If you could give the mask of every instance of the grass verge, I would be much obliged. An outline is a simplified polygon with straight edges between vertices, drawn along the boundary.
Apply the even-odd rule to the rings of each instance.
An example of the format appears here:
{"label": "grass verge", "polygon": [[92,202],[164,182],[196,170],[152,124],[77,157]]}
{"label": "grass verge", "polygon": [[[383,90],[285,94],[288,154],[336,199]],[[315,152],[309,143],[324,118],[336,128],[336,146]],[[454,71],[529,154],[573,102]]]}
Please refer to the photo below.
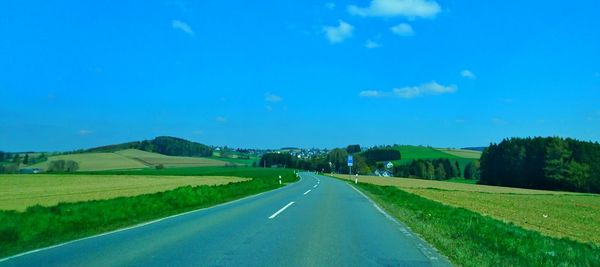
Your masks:
{"label": "grass verge", "polygon": [[357,186],[390,214],[403,222],[450,259],[454,264],[462,266],[600,266],[600,247],[595,245],[582,243],[568,239],[561,239],[544,236],[537,232],[521,228],[510,223],[506,223],[462,208],[453,207],[406,192],[391,186],[381,186],[361,183]]}
{"label": "grass verge", "polygon": [[[172,215],[188,211],[211,206],[280,187],[277,177],[281,174],[284,182],[291,182],[297,179],[291,170],[273,169],[255,170],[251,169],[244,172],[242,168],[234,170],[227,168],[211,168],[210,173],[216,176],[236,176],[254,179],[246,182],[231,183],[226,185],[210,186],[203,185],[194,187],[187,186],[168,191],[131,197],[122,197],[106,200],[100,200],[72,203],[62,203],[51,207],[35,206],[27,208],[24,212],[10,211],[0,211],[0,258],[22,252],[117,229]],[[195,171],[188,169],[185,173],[191,175],[206,175],[207,171]]]}

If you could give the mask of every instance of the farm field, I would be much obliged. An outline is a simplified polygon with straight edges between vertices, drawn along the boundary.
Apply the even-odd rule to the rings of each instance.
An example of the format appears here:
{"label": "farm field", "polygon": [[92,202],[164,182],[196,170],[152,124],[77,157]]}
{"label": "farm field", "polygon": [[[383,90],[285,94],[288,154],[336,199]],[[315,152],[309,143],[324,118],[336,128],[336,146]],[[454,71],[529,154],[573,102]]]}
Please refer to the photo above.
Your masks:
{"label": "farm field", "polygon": [[246,178],[220,176],[201,177],[197,176],[153,176],[131,175],[0,175],[0,210],[13,210],[24,211],[27,207],[35,205],[53,206],[61,202],[75,202],[93,200],[110,199],[118,197],[124,197],[165,191],[188,185],[192,186],[205,185],[217,185],[250,180]]}
{"label": "farm field", "polygon": [[78,162],[80,171],[88,171],[112,169],[122,169],[145,168],[148,166],[140,162],[115,153],[84,153],[82,154],[74,154],[54,156],[49,157],[48,161],[29,166],[29,168],[36,168],[47,169],[50,162],[57,160],[72,160]]}
{"label": "farm field", "polygon": [[128,149],[110,153],[89,153],[73,154],[54,156],[49,157],[48,161],[33,165],[27,167],[36,168],[47,169],[49,162],[56,160],[72,160],[79,163],[79,171],[97,171],[119,169],[138,169],[152,167],[161,164],[167,167],[200,166],[223,166],[226,162],[205,158],[181,157],[174,157],[133,149]]}
{"label": "farm field", "polygon": [[[369,177],[361,176],[358,181],[377,185],[394,186],[411,193],[445,204],[463,208],[507,222],[513,223],[526,229],[534,230],[549,236],[561,238],[566,237],[579,241],[600,244],[600,195],[525,189],[458,183],[439,181],[399,178]],[[337,175],[338,178],[349,179],[347,175]]]}
{"label": "farm field", "polygon": [[116,154],[135,160],[142,162],[146,165],[155,166],[161,164],[167,167],[177,167],[194,166],[198,167],[213,166],[222,166],[226,163],[223,161],[207,158],[190,157],[170,156],[133,149],[124,150],[115,152]]}

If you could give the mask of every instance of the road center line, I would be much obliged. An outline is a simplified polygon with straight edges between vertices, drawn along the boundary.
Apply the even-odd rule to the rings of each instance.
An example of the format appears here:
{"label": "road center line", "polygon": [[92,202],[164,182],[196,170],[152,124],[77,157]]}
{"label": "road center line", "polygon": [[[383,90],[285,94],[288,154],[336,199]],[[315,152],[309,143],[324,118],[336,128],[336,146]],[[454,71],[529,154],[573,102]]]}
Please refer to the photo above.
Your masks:
{"label": "road center line", "polygon": [[295,203],[295,202],[292,201],[282,208],[269,217],[269,219],[273,219],[274,218],[284,211],[286,209]]}
{"label": "road center line", "polygon": [[316,186],[315,184],[313,188],[317,188],[318,184]]}
{"label": "road center line", "polygon": [[306,195],[312,191],[310,189],[303,194]]}

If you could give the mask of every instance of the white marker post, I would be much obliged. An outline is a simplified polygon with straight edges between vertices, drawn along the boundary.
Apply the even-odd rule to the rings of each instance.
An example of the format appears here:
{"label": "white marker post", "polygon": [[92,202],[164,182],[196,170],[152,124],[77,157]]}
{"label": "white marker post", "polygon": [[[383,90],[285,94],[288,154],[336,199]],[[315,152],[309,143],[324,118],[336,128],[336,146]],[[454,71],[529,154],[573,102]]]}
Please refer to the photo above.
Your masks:
{"label": "white marker post", "polygon": [[282,178],[280,174],[279,179],[279,183],[281,186],[282,182]]}
{"label": "white marker post", "polygon": [[359,183],[358,182],[358,174],[356,174],[355,178],[356,176],[355,180],[355,184]]}

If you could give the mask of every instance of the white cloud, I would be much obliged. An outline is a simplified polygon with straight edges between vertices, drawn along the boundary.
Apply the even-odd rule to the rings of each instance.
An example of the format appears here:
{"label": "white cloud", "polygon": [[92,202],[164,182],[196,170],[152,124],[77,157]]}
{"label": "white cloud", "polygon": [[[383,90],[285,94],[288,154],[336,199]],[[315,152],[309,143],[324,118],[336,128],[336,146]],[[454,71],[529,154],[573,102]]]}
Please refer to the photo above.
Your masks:
{"label": "white cloud", "polygon": [[333,2],[327,2],[325,5],[326,8],[329,9],[334,9],[336,6],[337,5]]}
{"label": "white cloud", "polygon": [[420,96],[429,94],[430,95],[437,95],[449,93],[453,93],[457,91],[457,87],[455,85],[445,86],[438,83],[434,81],[428,83],[417,86],[398,88],[396,88],[392,91],[395,95],[403,98],[412,98]]}
{"label": "white cloud", "polygon": [[460,73],[461,76],[465,78],[474,79],[476,79],[476,77],[474,73],[472,71],[468,70],[462,70]]}
{"label": "white cloud", "polygon": [[360,16],[381,17],[390,17],[401,16],[409,18],[433,18],[441,11],[441,7],[436,1],[430,0],[372,0],[368,7],[360,7],[353,5],[348,6],[349,13]]}
{"label": "white cloud", "polygon": [[428,95],[438,95],[445,94],[454,93],[458,90],[455,85],[445,86],[438,83],[434,81],[427,83],[416,86],[408,86],[400,88],[395,88],[390,92],[385,92],[373,90],[368,90],[360,92],[358,96],[365,97],[373,98],[388,97],[397,97],[406,99],[410,99],[421,96]]}
{"label": "white cloud", "polygon": [[342,42],[346,39],[352,36],[354,28],[353,26],[341,20],[339,20],[339,25],[337,26],[329,26],[323,27],[323,33],[324,31],[326,37],[329,41],[329,42],[333,44]]}
{"label": "white cloud", "polygon": [[215,121],[219,123],[223,123],[227,122],[227,118],[226,118],[222,116],[217,116],[216,118],[215,116]]}
{"label": "white cloud", "polygon": [[370,97],[374,98],[379,97],[383,97],[384,95],[384,93],[376,90],[364,90],[366,91],[361,91],[359,94],[359,96],[364,97]]}
{"label": "white cloud", "polygon": [[402,36],[411,36],[415,34],[411,25],[407,23],[401,23],[395,26],[389,28],[394,34]]}
{"label": "white cloud", "polygon": [[277,95],[272,94],[268,92],[268,93],[265,94],[265,101],[273,103],[275,103],[279,102],[283,100],[283,98]]}
{"label": "white cloud", "polygon": [[369,49],[372,49],[381,47],[381,44],[380,44],[376,42],[371,40],[368,40],[366,41],[364,46]]}
{"label": "white cloud", "polygon": [[195,36],[195,33],[190,26],[186,23],[182,21],[178,20],[172,20],[172,22],[171,24],[174,29],[180,30],[187,34],[191,36]]}
{"label": "white cloud", "polygon": [[93,132],[89,130],[85,129],[82,129],[78,131],[78,134],[82,136],[87,136],[92,134]]}

